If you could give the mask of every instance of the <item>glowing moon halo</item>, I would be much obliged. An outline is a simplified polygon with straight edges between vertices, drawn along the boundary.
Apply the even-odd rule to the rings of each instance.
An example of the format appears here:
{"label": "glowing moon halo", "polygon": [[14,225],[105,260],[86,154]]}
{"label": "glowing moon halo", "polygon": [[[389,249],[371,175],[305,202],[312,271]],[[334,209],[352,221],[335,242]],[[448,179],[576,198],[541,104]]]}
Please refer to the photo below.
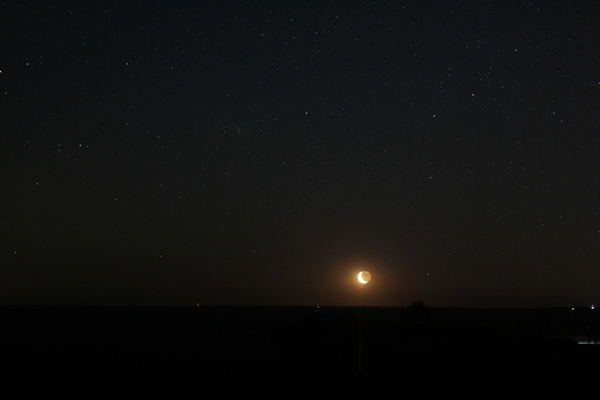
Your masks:
{"label": "glowing moon halo", "polygon": [[363,284],[365,284],[369,282],[371,278],[371,274],[367,271],[361,271],[358,275],[358,281]]}

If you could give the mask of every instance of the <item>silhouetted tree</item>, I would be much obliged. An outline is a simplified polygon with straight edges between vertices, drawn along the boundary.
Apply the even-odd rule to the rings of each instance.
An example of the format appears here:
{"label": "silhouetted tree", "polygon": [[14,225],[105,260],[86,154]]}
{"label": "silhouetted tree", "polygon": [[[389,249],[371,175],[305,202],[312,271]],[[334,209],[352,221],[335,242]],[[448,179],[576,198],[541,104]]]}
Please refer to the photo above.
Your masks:
{"label": "silhouetted tree", "polygon": [[420,321],[425,319],[429,316],[429,312],[423,301],[418,301],[414,300],[410,305],[408,305],[403,316],[404,319],[414,321]]}

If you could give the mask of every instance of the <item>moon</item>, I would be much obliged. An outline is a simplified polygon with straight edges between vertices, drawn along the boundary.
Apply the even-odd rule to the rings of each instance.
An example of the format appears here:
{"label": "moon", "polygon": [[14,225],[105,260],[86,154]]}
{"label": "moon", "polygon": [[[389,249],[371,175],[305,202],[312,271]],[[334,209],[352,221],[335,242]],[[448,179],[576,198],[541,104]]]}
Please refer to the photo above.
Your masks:
{"label": "moon", "polygon": [[358,279],[360,283],[365,284],[369,282],[371,278],[371,274],[367,271],[361,271],[358,275]]}

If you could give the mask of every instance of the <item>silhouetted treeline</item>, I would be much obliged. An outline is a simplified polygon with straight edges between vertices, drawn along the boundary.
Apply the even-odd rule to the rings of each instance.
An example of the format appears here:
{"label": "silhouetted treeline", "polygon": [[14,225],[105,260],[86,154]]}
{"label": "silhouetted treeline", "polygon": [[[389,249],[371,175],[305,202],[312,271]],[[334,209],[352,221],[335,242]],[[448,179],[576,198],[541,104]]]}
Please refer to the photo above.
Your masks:
{"label": "silhouetted treeline", "polygon": [[570,313],[565,310],[458,310],[430,309],[418,301],[404,308],[382,308],[234,307],[139,307],[62,308],[58,307],[0,308],[2,351],[2,359],[16,371],[66,371],[117,376],[117,372],[142,371],[147,374],[190,376],[201,373],[240,373],[262,371],[269,374],[310,372],[320,374],[338,373],[349,374],[358,372],[359,348],[365,373],[392,373],[414,377],[427,373],[463,374],[504,373],[507,367],[515,371],[538,370],[566,370],[571,365],[583,370],[600,365],[600,346],[579,346],[569,335],[590,331],[589,338],[597,338],[597,316],[588,312]]}

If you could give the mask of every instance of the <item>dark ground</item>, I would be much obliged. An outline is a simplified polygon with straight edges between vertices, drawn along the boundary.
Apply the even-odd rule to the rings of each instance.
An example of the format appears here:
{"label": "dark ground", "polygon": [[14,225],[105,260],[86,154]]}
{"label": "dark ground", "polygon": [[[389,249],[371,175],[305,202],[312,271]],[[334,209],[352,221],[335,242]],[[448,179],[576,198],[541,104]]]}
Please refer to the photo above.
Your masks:
{"label": "dark ground", "polygon": [[[128,388],[147,393],[161,387],[171,394],[183,389],[228,391],[242,389],[240,382],[247,380],[264,389],[285,382],[295,382],[287,390],[302,388],[321,382],[351,390],[391,387],[398,391],[417,390],[423,395],[450,387],[456,390],[468,390],[484,386],[494,394],[493,381],[504,389],[535,381],[548,385],[559,380],[570,384],[596,380],[600,358],[600,346],[577,345],[575,340],[586,335],[593,340],[598,328],[598,314],[588,309],[539,309],[517,310],[445,309],[378,308],[294,307],[4,307],[0,308],[2,359],[8,370],[4,375],[5,387],[45,392],[48,382],[55,388]],[[358,372],[358,347],[362,348],[362,373]]]}

